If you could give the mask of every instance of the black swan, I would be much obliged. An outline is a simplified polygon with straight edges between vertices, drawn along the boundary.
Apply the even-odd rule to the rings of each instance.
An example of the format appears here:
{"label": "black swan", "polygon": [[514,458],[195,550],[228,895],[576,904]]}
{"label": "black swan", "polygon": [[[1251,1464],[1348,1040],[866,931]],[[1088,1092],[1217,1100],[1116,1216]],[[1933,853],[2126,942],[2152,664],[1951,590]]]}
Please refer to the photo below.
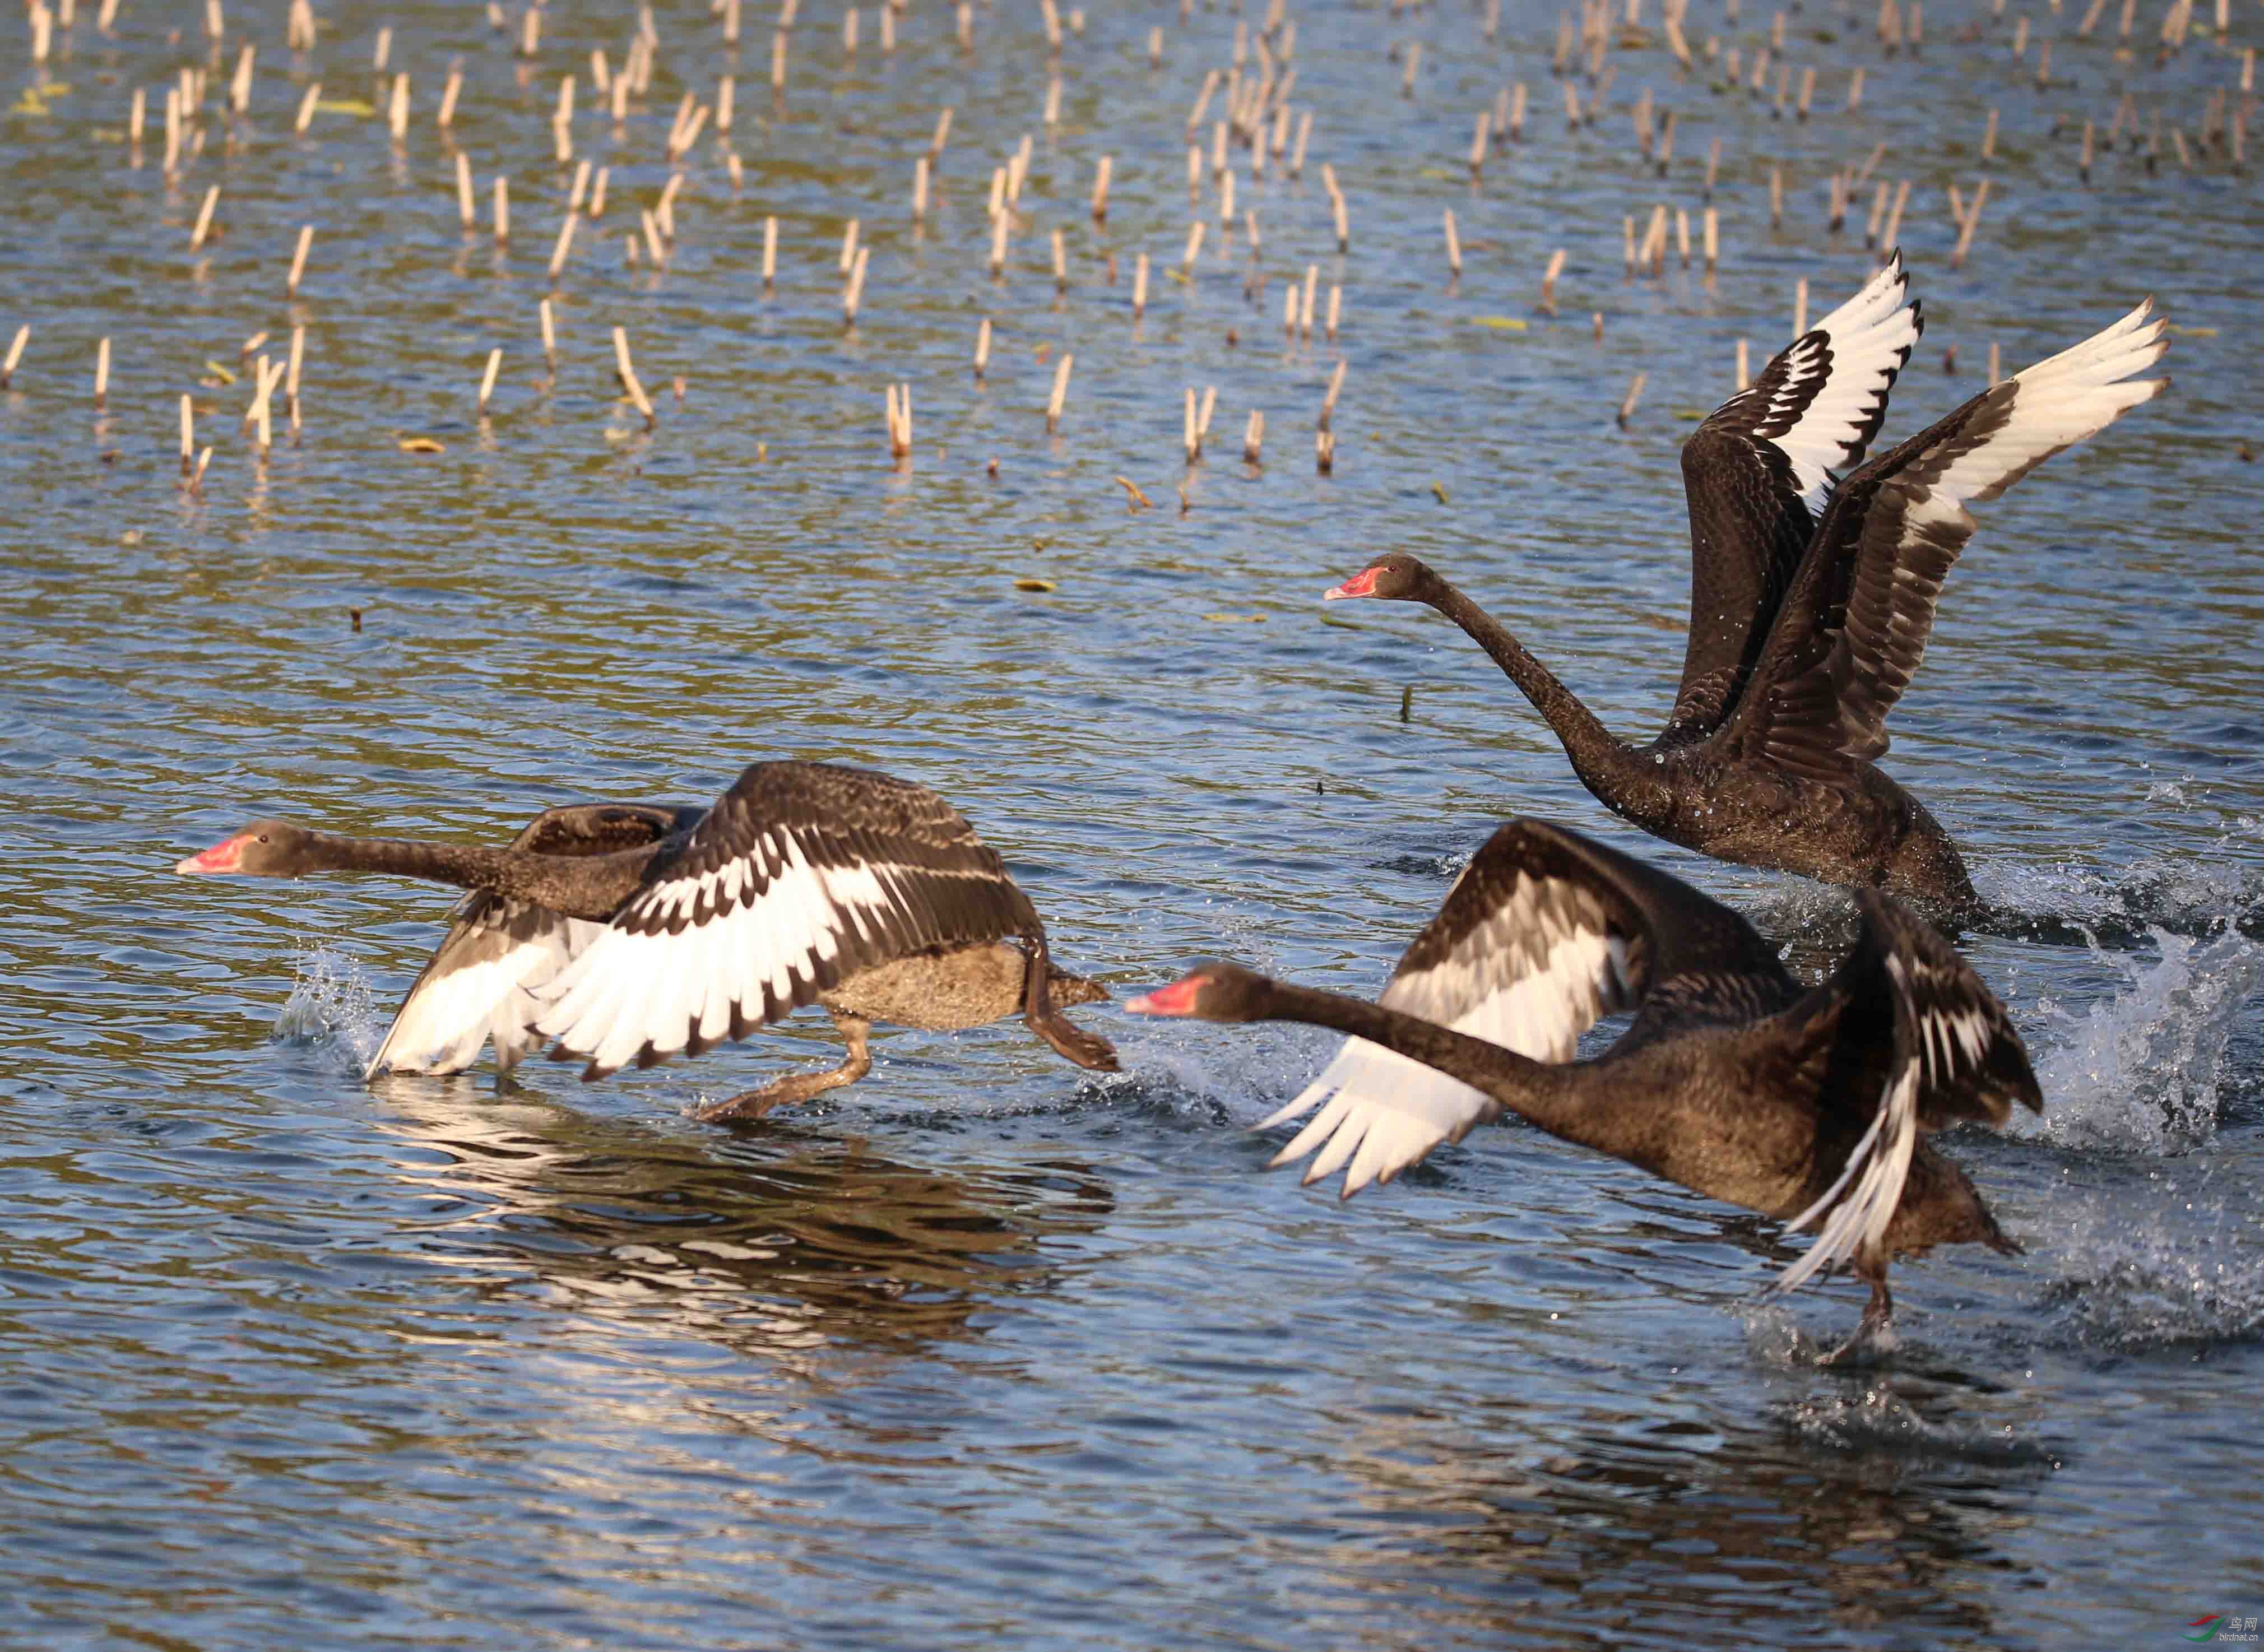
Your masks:
{"label": "black swan", "polygon": [[1898,892],[1965,917],[1983,911],[1955,842],[1923,805],[1874,765],[1890,746],[1884,721],[1920,664],[1943,581],[1977,525],[1965,506],[1992,500],[2041,462],[2158,394],[2167,380],[2124,381],[2159,359],[2167,346],[2149,301],[2097,336],[1984,391],[1944,419],[1833,484],[1830,466],[1858,461],[1883,416],[1887,392],[1919,331],[1917,307],[1898,308],[1904,282],[1898,262],[1774,359],[1755,383],[1710,416],[1681,451],[1693,540],[1692,618],[1681,685],[1666,728],[1642,747],[1619,740],[1510,633],[1449,583],[1412,556],[1386,554],[1325,595],[1421,601],[1455,622],[1495,659],[1558,735],[1581,781],[1607,808],[1656,836],[1723,859]]}
{"label": "black swan", "polygon": [[[1501,827],[1473,859],[1374,1003],[1281,982],[1219,962],[1127,1004],[1133,1011],[1223,1021],[1290,1020],[1353,1034],[1314,1084],[1258,1127],[1278,1126],[1328,1102],[1274,1161],[1279,1165],[1318,1148],[1307,1183],[1346,1167],[1345,1198],[1507,1112],[1715,1199],[1784,1220],[1794,1229],[1823,1218],[1817,1242],[1777,1282],[1783,1291],[1833,1265],[1849,1264],[1872,1293],[1852,1349],[1890,1321],[1889,1259],[1961,1242],[2016,1252],[1963,1173],[1923,1137],[1968,1119],[2002,1127],[2015,1100],[2040,1112],[2042,1100],[2022,1043],[1989,989],[1934,928],[1888,895],[1856,891],[1862,927],[1852,951],[1826,982],[1805,991],[1745,918],[1677,879],[1566,829],[1525,819]],[[1594,1059],[1574,1061],[1577,1040],[1603,1015],[1633,1011],[1627,1032]]]}
{"label": "black swan", "polygon": [[929,789],[870,771],[795,761],[755,764],[708,809],[597,804],[546,810],[507,849],[336,836],[263,820],[175,867],[181,874],[294,876],[323,872],[373,872],[467,887],[449,933],[417,982],[368,1070],[461,1071],[491,1038],[503,1071],[548,1036],[554,1058],[586,1057],[585,1080],[735,1039],[814,1002],[827,1007],[849,1048],[839,1069],[787,1077],[701,1110],[702,1119],[751,1117],[856,1081],[870,1069],[867,1038],[873,1021],[956,1031],[1020,1012],[1029,1029],[1066,1059],[1089,1069],[1116,1070],[1112,1046],[1061,1017],[1056,1005],[1106,1000],[1102,988],[1051,965],[1042,921],[996,854],[950,805]]}

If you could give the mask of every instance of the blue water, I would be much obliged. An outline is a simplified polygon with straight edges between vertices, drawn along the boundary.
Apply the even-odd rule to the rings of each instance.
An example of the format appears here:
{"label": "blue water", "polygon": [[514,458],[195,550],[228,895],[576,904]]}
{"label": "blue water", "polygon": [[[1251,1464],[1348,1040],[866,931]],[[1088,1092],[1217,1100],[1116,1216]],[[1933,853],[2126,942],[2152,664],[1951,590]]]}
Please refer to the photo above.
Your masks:
{"label": "blue water", "polygon": [[[634,13],[563,0],[518,62],[473,7],[327,8],[311,54],[286,50],[280,5],[236,4],[216,61],[190,8],[120,10],[112,40],[76,18],[41,76],[11,25],[0,182],[0,344],[33,328],[0,417],[0,1640],[34,1647],[2165,1646],[2195,1617],[2264,1612],[2251,1466],[2264,1326],[2264,579],[2250,361],[2260,215],[2223,153],[2193,142],[2240,58],[2198,33],[2167,63],[2036,12],[2055,84],[2035,88],[2010,17],[1929,8],[1924,53],[1884,58],[1868,7],[1789,18],[1791,60],[1820,69],[1813,119],[1683,77],[1658,46],[1615,35],[1607,112],[1569,135],[1549,69],[1554,11],[1300,4],[1291,104],[1317,111],[1304,178],[1237,180],[1246,230],[1211,225],[1191,283],[1168,275],[1186,243],[1185,120],[1205,69],[1230,61],[1236,16],[1093,7],[1060,58],[1061,122],[1042,118],[1047,48],[1037,7],[901,18],[892,55],[874,13],[845,62],[838,10],[809,6],[774,104],[767,87],[772,12],[748,8],[737,59],[735,190],[711,119],[673,204],[678,237],[664,272],[624,261],[668,174],[662,150],[685,90],[712,101],[719,27],[702,6],[657,6],[657,70],[620,131],[596,109],[588,54],[619,67]],[[697,801],[747,762],[788,755],[867,763],[935,786],[1011,863],[1067,964],[1125,995],[1222,953],[1330,988],[1371,992],[1492,822],[1523,811],[1564,820],[1650,854],[1746,911],[1818,968],[1849,932],[1844,902],[1797,880],[1706,863],[1612,823],[1507,683],[1429,614],[1318,592],[1387,548],[1421,554],[1466,584],[1613,725],[1656,726],[1680,656],[1687,576],[1676,453],[1731,387],[1789,334],[1796,280],[1819,316],[1870,267],[1860,191],[1849,229],[1825,232],[1825,180],[1888,146],[1876,177],[1913,181],[1902,235],[1929,323],[1886,435],[1902,435],[2151,293],[2180,327],[2174,388],[1983,509],[1886,764],[1951,825],[1985,895],[2031,921],[1964,938],[2035,1053],[2049,1111],[2011,1136],[1951,1140],[2026,1257],[1950,1252],[1898,1269],[1901,1347],[1885,1366],[1819,1371],[1859,1287],[1837,1284],[1763,1310],[1757,1293],[1796,1253],[1772,1225],[1518,1127],[1475,1137],[1342,1206],[1265,1168],[1246,1127],[1317,1068],[1327,1040],[1283,1029],[1160,1025],[1080,1011],[1120,1043],[1126,1070],[1081,1075],[1007,1026],[882,1035],[867,1082],[739,1132],[689,1122],[685,1111],[829,1052],[817,1017],[685,1063],[579,1085],[539,1063],[499,1095],[487,1075],[358,1077],[401,992],[439,935],[446,892],[366,880],[190,885],[174,860],[250,818],[494,840],[551,803],[595,797]],[[615,169],[556,288],[561,359],[546,373],[535,314],[571,170],[553,164],[549,119],[562,72],[577,78],[577,154]],[[1722,138],[1723,263],[1631,280],[1622,217],[1701,208],[1705,156]],[[240,426],[259,333],[307,327],[301,430],[262,460]],[[203,144],[169,185],[162,86],[185,64],[213,68]],[[1033,164],[1005,277],[987,275],[989,172],[1032,134]],[[2090,188],[2075,177],[2080,127],[2130,91],[2160,157],[2102,150]],[[1475,115],[1506,81],[1532,94],[1523,147],[1464,163]],[[1283,282],[1345,288],[1337,341],[1283,339]],[[1644,87],[1680,112],[1671,177],[1639,165],[1629,122]],[[1699,4],[1686,26],[1752,56],[1769,14]],[[1992,187],[1971,256],[1950,269],[1949,182]],[[910,222],[911,158],[955,108],[924,230]],[[370,61],[381,23],[413,119],[393,144]],[[835,264],[847,219],[873,251],[853,330]],[[215,450],[200,492],[178,485],[178,397]],[[657,426],[616,398],[610,331],[626,328]],[[1202,462],[1180,450],[1183,394],[1218,387]],[[883,386],[912,386],[916,444],[892,464]],[[1333,475],[1317,473],[1312,426],[1340,359]],[[498,251],[486,221],[491,174],[512,178],[513,239]],[[457,222],[452,143],[475,163],[478,230]],[[249,117],[224,97],[241,40],[258,45]],[[123,142],[127,98],[153,88],[138,165]],[[1325,160],[1350,203],[1345,255],[1318,179]],[[1060,431],[1042,409],[1062,351],[1075,354]],[[1104,230],[1085,205],[1097,159],[1116,179]],[[298,226],[316,227],[304,286],[284,297]],[[1268,415],[1262,468],[1237,462],[1252,408]],[[1553,319],[1536,308],[1542,267],[1568,250]],[[109,407],[91,405],[96,343],[114,351]],[[436,128],[439,88],[462,57],[454,128]],[[506,360],[486,417],[474,410],[487,352]],[[1450,282],[1440,214],[1456,213],[1465,268]],[[1131,316],[1132,260],[1153,261],[1147,312]],[[779,279],[759,277],[764,218],[779,224]],[[1768,165],[1787,168],[1787,214],[1768,224]],[[223,233],[188,250],[206,189]],[[971,373],[976,324],[997,329],[987,376]],[[1049,236],[1065,230],[1070,284],[1056,293]],[[1844,111],[1848,70],[1867,69],[1861,109]]]}

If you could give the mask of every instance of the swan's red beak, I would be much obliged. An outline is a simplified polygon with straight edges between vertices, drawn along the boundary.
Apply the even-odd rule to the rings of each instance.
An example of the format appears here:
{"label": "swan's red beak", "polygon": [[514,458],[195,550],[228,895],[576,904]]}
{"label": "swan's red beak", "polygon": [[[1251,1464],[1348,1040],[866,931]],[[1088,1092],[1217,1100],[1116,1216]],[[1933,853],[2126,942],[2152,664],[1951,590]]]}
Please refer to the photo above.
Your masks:
{"label": "swan's red beak", "polygon": [[1194,1013],[1197,996],[1204,979],[1201,974],[1194,974],[1156,991],[1130,999],[1123,1006],[1131,1012],[1149,1015],[1185,1017]]}
{"label": "swan's red beak", "polygon": [[1365,569],[1324,592],[1324,601],[1375,597],[1378,569]]}
{"label": "swan's red beak", "polygon": [[179,875],[225,875],[239,872],[248,835],[239,834],[178,863],[173,870]]}

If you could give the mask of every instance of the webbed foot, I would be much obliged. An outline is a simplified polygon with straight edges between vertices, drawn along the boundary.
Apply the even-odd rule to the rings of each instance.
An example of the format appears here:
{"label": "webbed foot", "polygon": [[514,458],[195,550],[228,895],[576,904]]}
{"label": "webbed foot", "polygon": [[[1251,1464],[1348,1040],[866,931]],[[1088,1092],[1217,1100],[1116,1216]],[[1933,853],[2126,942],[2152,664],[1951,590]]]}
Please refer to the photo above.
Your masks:
{"label": "webbed foot", "polygon": [[819,1073],[789,1076],[758,1088],[696,1110],[691,1116],[700,1122],[722,1122],[761,1118],[774,1108],[803,1103],[824,1092],[855,1083],[870,1072],[871,1060],[867,1040],[871,1024],[864,1018],[835,1012],[833,1018],[849,1048],[841,1067]]}
{"label": "webbed foot", "polygon": [[1079,1027],[1057,1013],[1043,1018],[1028,1018],[1026,1023],[1033,1032],[1064,1058],[1085,1069],[1108,1072],[1121,1070],[1113,1046],[1107,1039]]}

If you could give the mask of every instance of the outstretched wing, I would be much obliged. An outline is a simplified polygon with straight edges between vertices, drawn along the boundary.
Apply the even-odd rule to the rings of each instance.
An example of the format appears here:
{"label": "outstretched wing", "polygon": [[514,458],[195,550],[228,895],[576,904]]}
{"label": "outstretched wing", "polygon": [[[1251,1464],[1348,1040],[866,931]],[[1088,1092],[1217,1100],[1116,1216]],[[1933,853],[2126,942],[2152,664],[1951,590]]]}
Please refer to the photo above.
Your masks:
{"label": "outstretched wing", "polygon": [[[1864,921],[1854,951],[1842,965],[1835,985],[1850,995],[1887,995],[1891,1004],[1893,1048],[1886,1081],[1870,1107],[1870,1121],[1836,1179],[1820,1198],[1786,1224],[1790,1231],[1825,1219],[1814,1244],[1776,1283],[1776,1291],[1789,1291],[1817,1273],[1880,1251],[1903,1192],[1919,1134],[1963,1120],[2006,1125],[2015,1101],[2041,1113],[2042,1098],[2023,1044],[1999,1003],[1963,959],[1925,921],[1882,893],[1861,889],[1855,896]],[[1846,1098],[1843,1105],[1864,1106],[1861,1098]]]}
{"label": "outstretched wing", "polygon": [[[442,1074],[459,1072],[476,1062],[483,1045],[493,1040],[498,1069],[506,1071],[541,1040],[532,1029],[540,1007],[533,995],[605,927],[602,924],[569,917],[487,891],[475,891],[456,904],[448,933],[412,985],[364,1076],[388,1070]],[[696,825],[703,810],[594,803],[554,808],[540,815],[515,837],[512,848],[542,854],[596,856],[650,844]]]}
{"label": "outstretched wing", "polygon": [[2165,322],[2151,319],[2149,300],[2112,327],[1978,395],[1939,423],[1855,472],[1839,489],[1772,630],[1753,680],[1723,731],[1740,750],[1826,784],[1845,779],[1850,759],[1875,759],[1889,749],[1885,721],[1918,669],[1931,632],[1942,583],[1977,525],[1966,505],[1992,500],[2049,457],[2097,431],[2165,388],[2167,380],[2130,380],[2166,351]]}
{"label": "outstretched wing", "polygon": [[[1535,820],[1506,823],[1480,850],[1397,966],[1378,1003],[1547,1062],[1572,1060],[1579,1037],[1605,1015],[1632,1007],[1669,975],[1690,982],[1775,965],[1766,946],[1742,919],[1687,885],[1570,830]],[[1256,1127],[1272,1127],[1322,1109],[1274,1159],[1277,1166],[1320,1149],[1303,1178],[1309,1184],[1346,1166],[1343,1196],[1395,1174],[1500,1112],[1484,1093],[1367,1040],[1353,1037],[1305,1091]],[[1696,992],[1690,1013],[1704,1014]]]}
{"label": "outstretched wing", "polygon": [[1037,915],[994,852],[954,808],[928,789],[869,772],[814,764],[773,763],[750,766],[680,846],[657,855],[639,891],[544,989],[539,1031],[558,1040],[554,1056],[587,1056],[586,1078],[700,1049],[789,1014],[866,967],[922,951],[1042,933]]}
{"label": "outstretched wing", "polygon": [[1884,417],[1890,389],[1923,330],[1919,305],[1905,301],[1907,281],[1898,252],[1854,296],[1776,355],[1752,384],[1710,415],[1686,443],[1681,454],[1693,547],[1691,610],[1686,662],[1670,728],[1694,736],[1715,728],[1735,703],[1841,470],[1861,462]]}
{"label": "outstretched wing", "polygon": [[410,990],[364,1076],[387,1072],[458,1073],[475,1063],[483,1045],[493,1040],[498,1071],[507,1071],[541,1040],[532,1030],[541,1007],[532,992],[553,977],[605,927],[480,890],[466,897],[454,910],[449,931]]}

